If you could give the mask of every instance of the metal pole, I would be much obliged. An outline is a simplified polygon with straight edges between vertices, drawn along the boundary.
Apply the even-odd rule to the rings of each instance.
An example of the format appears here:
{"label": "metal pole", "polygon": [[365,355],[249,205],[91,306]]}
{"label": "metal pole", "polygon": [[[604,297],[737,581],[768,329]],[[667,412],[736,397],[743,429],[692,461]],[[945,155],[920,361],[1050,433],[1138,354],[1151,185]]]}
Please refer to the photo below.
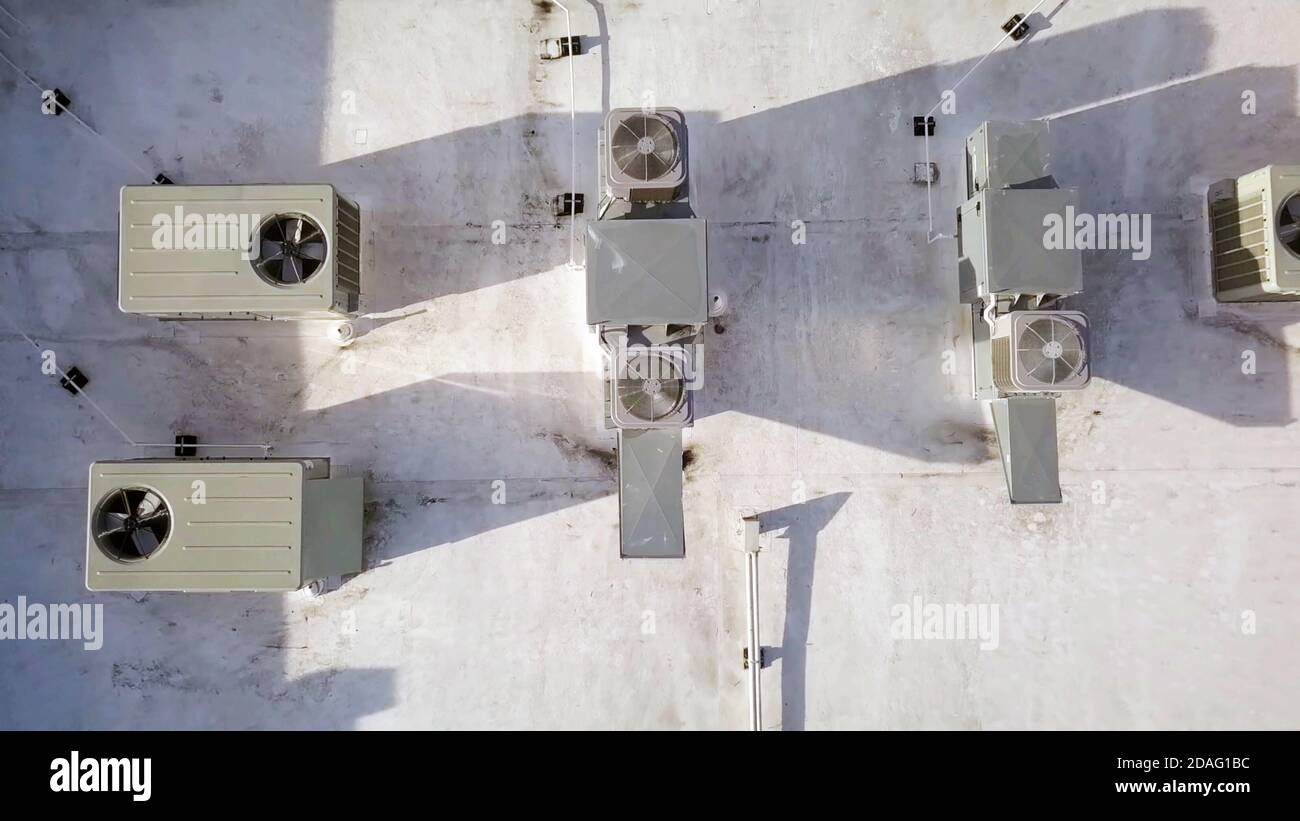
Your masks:
{"label": "metal pole", "polygon": [[748,517],[743,520],[746,560],[747,612],[747,660],[750,730],[759,732],[762,728],[761,707],[761,683],[760,676],[762,664],[761,646],[759,636],[758,583],[759,519]]}

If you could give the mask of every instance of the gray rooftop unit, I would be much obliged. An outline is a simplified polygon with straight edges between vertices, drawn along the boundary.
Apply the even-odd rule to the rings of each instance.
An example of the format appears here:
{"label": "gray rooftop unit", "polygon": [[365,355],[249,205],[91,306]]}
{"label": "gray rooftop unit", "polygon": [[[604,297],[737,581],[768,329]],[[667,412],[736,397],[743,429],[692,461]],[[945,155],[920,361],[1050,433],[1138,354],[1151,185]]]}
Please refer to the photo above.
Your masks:
{"label": "gray rooftop unit", "polygon": [[313,581],[359,573],[362,568],[363,479],[331,477],[328,459],[220,460],[161,459],[93,463],[89,475],[86,587],[92,591],[274,592],[295,590]]}
{"label": "gray rooftop unit", "polygon": [[1011,503],[1059,503],[1062,498],[1059,480],[1055,402],[1059,393],[1084,389],[1092,376],[1087,316],[1079,312],[1061,310],[1060,299],[1083,291],[1082,258],[1078,249],[1048,248],[1044,217],[1058,214],[1065,225],[1078,202],[1076,191],[1058,188],[1050,168],[1051,150],[1047,123],[991,123],[984,123],[967,141],[965,164],[968,200],[957,211],[957,260],[960,300],[969,306],[974,397],[990,403]]}
{"label": "gray rooftop unit", "polygon": [[608,117],[600,138],[600,165],[604,197],[598,216],[586,229],[587,323],[597,330],[606,358],[605,425],[617,430],[621,557],[630,558],[671,558],[685,555],[684,516],[682,506],[682,429],[694,423],[694,393],[698,390],[704,323],[708,320],[707,225],[692,214],[686,194],[688,184],[685,118],[677,109],[638,110],[616,108]]}

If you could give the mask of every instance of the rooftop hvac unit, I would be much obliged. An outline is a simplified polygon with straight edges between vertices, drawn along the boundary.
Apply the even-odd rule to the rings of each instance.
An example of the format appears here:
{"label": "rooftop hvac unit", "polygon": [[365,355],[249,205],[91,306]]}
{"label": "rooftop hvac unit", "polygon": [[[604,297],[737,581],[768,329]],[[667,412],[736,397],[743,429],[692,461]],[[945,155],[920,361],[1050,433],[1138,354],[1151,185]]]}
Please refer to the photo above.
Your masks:
{"label": "rooftop hvac unit", "polygon": [[704,324],[708,318],[706,224],[693,213],[689,203],[687,135],[684,114],[672,108],[650,110],[612,109],[599,134],[598,158],[603,188],[599,218],[587,225],[586,242],[587,322],[597,330],[606,358],[605,426],[617,430],[620,526],[620,555],[626,558],[681,557],[685,552],[682,494],[683,428],[692,425]]}
{"label": "rooftop hvac unit", "polygon": [[687,180],[687,145],[685,117],[681,111],[673,108],[647,110],[623,108],[610,110],[600,136],[602,147],[601,164],[612,198],[633,202],[670,202],[678,197]]}
{"label": "rooftop hvac unit", "polygon": [[361,233],[359,209],[326,184],[300,185],[126,186],[120,191],[119,306],[122,311],[170,319],[307,319],[344,317],[357,312],[361,287]]}
{"label": "rooftop hvac unit", "polygon": [[1087,319],[1083,313],[1067,311],[1013,311],[997,317],[992,337],[993,380],[999,392],[1005,394],[1050,393],[1083,389],[1089,382]]}
{"label": "rooftop hvac unit", "polygon": [[1210,188],[1210,216],[1212,236],[1212,274],[1217,300],[1227,302],[1284,301],[1300,300],[1300,166],[1270,166],[1235,180],[1226,180]]}
{"label": "rooftop hvac unit", "polygon": [[970,306],[973,396],[990,404],[1011,503],[1060,503],[1062,496],[1059,480],[1055,402],[1058,393],[1083,389],[1090,380],[1088,321],[1083,313],[1059,309],[1059,300],[1082,291],[1082,259],[1079,249],[1051,247],[1045,232],[1048,215],[1056,215],[1064,224],[1077,203],[1077,191],[1059,188],[1051,172],[1051,146],[1046,122],[984,123],[968,138],[964,157],[967,199],[957,211],[957,261],[960,301]]}
{"label": "rooftop hvac unit", "polygon": [[363,484],[361,478],[330,478],[329,460],[172,460],[97,462],[90,467],[86,586],[92,591],[291,591],[317,580],[361,572]]}

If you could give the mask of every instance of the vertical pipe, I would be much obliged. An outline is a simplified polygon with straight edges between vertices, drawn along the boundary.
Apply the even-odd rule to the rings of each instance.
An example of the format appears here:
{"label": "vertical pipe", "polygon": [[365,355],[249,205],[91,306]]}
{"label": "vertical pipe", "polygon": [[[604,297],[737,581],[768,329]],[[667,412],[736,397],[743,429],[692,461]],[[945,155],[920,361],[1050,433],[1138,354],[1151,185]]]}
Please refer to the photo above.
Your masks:
{"label": "vertical pipe", "polygon": [[761,694],[760,683],[761,661],[761,646],[759,642],[757,561],[757,552],[746,553],[747,600],[748,610],[748,639],[749,706],[750,730],[761,731]]}
{"label": "vertical pipe", "polygon": [[[576,92],[573,62],[574,56],[572,52],[566,60],[569,64],[571,121],[571,176],[570,191],[575,197],[575,207],[577,191],[576,184]],[[570,217],[570,233],[569,244],[570,256],[569,265],[573,268],[577,268],[575,250],[576,225],[577,217],[576,206]],[[564,12],[566,25],[566,35],[572,44],[572,32],[569,11],[565,5],[558,0],[551,0]]]}

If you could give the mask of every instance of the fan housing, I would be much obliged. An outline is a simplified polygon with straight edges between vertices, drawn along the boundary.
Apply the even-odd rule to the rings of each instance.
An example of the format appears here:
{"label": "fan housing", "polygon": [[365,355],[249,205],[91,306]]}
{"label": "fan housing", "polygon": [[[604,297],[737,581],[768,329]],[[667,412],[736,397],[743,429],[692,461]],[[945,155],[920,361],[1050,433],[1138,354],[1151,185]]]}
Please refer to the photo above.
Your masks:
{"label": "fan housing", "polygon": [[258,257],[251,262],[259,275],[272,284],[287,286],[300,285],[316,274],[323,266],[328,250],[326,235],[319,224],[304,214],[277,214],[267,219],[260,228],[257,241]]}
{"label": "fan housing", "polygon": [[628,347],[620,360],[617,356],[610,364],[615,370],[608,382],[610,389],[610,416],[616,427],[628,429],[677,428],[686,426],[692,420],[692,363],[687,349],[678,346]]}
{"label": "fan housing", "polygon": [[146,486],[118,487],[105,495],[96,506],[91,523],[93,540],[102,552],[113,560],[126,562],[139,561],[149,558],[162,548],[171,532],[171,510],[160,494]]}
{"label": "fan housing", "polygon": [[625,108],[611,110],[601,134],[605,148],[602,164],[605,169],[610,192],[614,197],[634,202],[669,202],[677,197],[687,178],[687,135],[684,115],[680,110],[669,108],[646,110]]}
{"label": "fan housing", "polygon": [[993,379],[999,391],[1010,394],[1050,393],[1083,389],[1090,380],[1088,324],[1086,316],[1080,312],[1060,311],[1014,311],[997,318],[993,339]]}

